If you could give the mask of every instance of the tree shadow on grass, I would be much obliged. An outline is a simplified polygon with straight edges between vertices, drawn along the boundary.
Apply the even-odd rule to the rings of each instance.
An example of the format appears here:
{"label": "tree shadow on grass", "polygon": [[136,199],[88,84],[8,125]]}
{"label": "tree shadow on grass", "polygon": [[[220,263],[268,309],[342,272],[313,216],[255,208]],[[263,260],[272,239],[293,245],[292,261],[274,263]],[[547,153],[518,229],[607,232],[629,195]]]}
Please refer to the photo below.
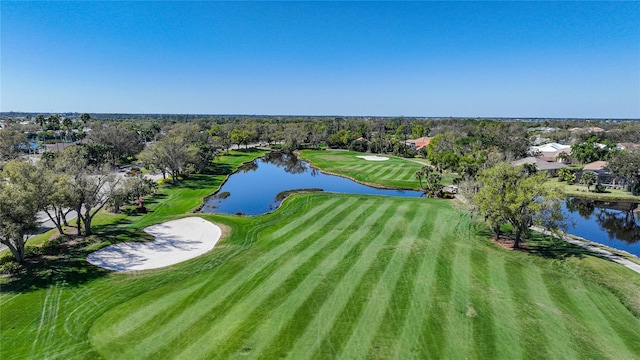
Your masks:
{"label": "tree shadow on grass", "polygon": [[[90,264],[86,259],[89,254],[108,245],[125,242],[146,241],[153,240],[153,237],[140,229],[125,227],[131,221],[125,218],[115,223],[93,226],[95,234],[89,237],[67,236],[60,237],[56,240],[51,240],[42,247],[34,247],[29,249],[30,254],[17,272],[5,278],[0,289],[0,293],[24,293],[40,289],[47,288],[53,284],[65,284],[65,286],[74,286],[83,284],[105,276],[113,272]],[[14,260],[8,256],[0,260],[2,264]]]}
{"label": "tree shadow on grass", "polygon": [[80,240],[72,238],[67,242],[54,249],[48,249],[40,254],[28,257],[19,271],[6,278],[1,288],[0,293],[8,293],[13,292],[24,293],[40,289],[47,288],[53,284],[62,284],[73,286],[83,284],[107,275],[110,271],[89,264],[86,260],[86,256],[90,253],[89,249],[94,241],[94,237]]}
{"label": "tree shadow on grass", "polygon": [[542,239],[529,240],[526,243],[528,247],[528,252],[532,254],[551,259],[558,259],[560,260],[572,257],[582,258],[586,255],[596,255],[587,249],[577,245],[552,237],[547,236]]}
{"label": "tree shadow on grass", "polygon": [[[515,249],[509,246],[504,246],[504,243],[509,241],[496,242],[494,235],[486,225],[480,225],[475,227],[476,234],[482,238],[491,239],[491,241],[505,249],[511,250],[515,250],[544,258],[560,260],[572,257],[582,258],[586,255],[597,255],[582,247],[562,240],[554,237],[538,233],[532,232],[526,240],[521,243],[521,248]],[[508,229],[502,228],[504,235],[501,236],[501,239],[514,240]],[[512,240],[509,244],[513,244]]]}
{"label": "tree shadow on grass", "polygon": [[232,173],[233,172],[233,168],[228,164],[214,164],[209,168],[209,173],[213,175],[228,175]]}

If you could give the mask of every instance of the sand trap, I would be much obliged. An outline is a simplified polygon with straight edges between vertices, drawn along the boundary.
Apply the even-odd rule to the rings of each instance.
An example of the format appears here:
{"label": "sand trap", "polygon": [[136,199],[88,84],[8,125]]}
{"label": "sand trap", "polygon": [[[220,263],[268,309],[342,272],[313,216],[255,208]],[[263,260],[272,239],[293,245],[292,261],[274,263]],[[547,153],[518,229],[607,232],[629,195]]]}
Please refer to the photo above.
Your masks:
{"label": "sand trap", "polygon": [[369,161],[385,161],[390,159],[388,157],[374,156],[376,155],[370,156],[368,155],[364,156],[355,156]]}
{"label": "sand trap", "polygon": [[145,228],[144,231],[155,237],[155,241],[147,242],[121,243],[108,246],[88,255],[87,261],[94,265],[115,271],[128,271],[153,269],[167,266],[182,262],[203,254],[212,249],[220,238],[222,233],[220,227],[199,217],[190,217],[181,219],[170,221]]}

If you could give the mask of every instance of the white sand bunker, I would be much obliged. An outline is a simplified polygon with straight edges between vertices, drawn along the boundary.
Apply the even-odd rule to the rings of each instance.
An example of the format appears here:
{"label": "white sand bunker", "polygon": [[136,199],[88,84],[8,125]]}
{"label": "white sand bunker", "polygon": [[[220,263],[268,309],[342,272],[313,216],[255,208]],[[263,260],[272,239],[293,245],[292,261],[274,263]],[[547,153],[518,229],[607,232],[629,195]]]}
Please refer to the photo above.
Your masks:
{"label": "white sand bunker", "polygon": [[364,156],[355,156],[369,161],[385,161],[390,159],[387,157],[378,156],[374,155],[373,156],[368,155]]}
{"label": "white sand bunker", "polygon": [[121,243],[108,246],[88,255],[87,261],[94,265],[115,271],[125,271],[153,269],[167,266],[182,262],[203,254],[212,249],[220,238],[222,233],[220,227],[199,217],[191,217],[170,221],[148,227],[143,230],[156,238],[154,241],[148,242]]}

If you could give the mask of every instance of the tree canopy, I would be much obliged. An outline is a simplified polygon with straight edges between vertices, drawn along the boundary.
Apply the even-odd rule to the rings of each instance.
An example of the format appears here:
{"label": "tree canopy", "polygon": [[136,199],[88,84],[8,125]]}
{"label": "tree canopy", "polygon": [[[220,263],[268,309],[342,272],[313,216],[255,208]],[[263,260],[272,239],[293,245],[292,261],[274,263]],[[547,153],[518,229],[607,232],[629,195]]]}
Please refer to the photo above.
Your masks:
{"label": "tree canopy", "polygon": [[0,174],[2,178],[0,182],[0,242],[9,248],[17,262],[23,263],[25,255],[25,245],[28,235],[34,233],[39,227],[37,215],[42,206],[40,192],[41,177],[35,165],[25,161],[18,161],[14,160],[7,163]]}
{"label": "tree canopy", "polygon": [[608,163],[607,168],[615,175],[625,180],[629,191],[630,191],[635,195],[640,195],[640,149],[636,149],[631,151],[617,153]]}
{"label": "tree canopy", "polygon": [[[552,188],[543,185],[547,178],[547,174],[543,172],[532,174],[524,170],[522,166],[513,166],[508,163],[500,163],[493,167],[479,172],[478,180],[480,188],[473,199],[473,203],[498,235],[501,224],[510,223],[515,235],[514,248],[519,248],[522,237],[527,235],[529,227],[536,223],[549,227],[557,227],[562,221],[562,215],[560,211],[560,192]],[[545,217],[537,216],[544,213]]]}

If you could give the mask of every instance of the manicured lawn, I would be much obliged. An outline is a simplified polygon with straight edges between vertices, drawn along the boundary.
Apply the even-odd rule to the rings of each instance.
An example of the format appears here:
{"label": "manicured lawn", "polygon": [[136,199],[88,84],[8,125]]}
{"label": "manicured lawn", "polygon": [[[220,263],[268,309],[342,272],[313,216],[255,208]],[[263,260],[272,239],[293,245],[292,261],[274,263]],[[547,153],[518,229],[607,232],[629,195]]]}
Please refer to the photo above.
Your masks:
{"label": "manicured lawn", "polygon": [[[486,359],[595,358],[632,359],[640,357],[640,276],[621,266],[545,243],[537,255],[503,250],[487,241],[487,230],[451,206],[450,201],[315,193],[297,195],[285,201],[277,212],[257,217],[201,215],[226,227],[227,235],[211,253],[172,267],[132,274],[112,274],[85,263],[83,250],[96,244],[80,244],[70,260],[51,263],[49,268],[39,270],[40,282],[29,278],[3,286],[0,298],[0,358],[122,359],[305,358],[471,358]],[[115,229],[101,229],[116,242],[139,233],[142,225],[170,218],[198,206],[199,184],[194,178],[192,185],[171,189],[183,192],[178,205],[159,201],[151,205],[153,220],[124,215]],[[579,255],[564,259],[557,252]]]}
{"label": "manicured lawn", "polygon": [[[550,186],[556,186],[560,187],[566,196],[570,196],[586,198],[591,198],[595,200],[610,201],[619,201],[640,202],[640,196],[634,196],[628,191],[617,189],[608,189],[603,193],[587,192],[586,186],[578,184],[574,184],[570,185],[565,182],[558,182],[557,179],[551,179],[546,183]],[[593,191],[594,186],[590,187]]]}
{"label": "manicured lawn", "polygon": [[364,153],[341,151],[321,151],[305,150],[301,152],[301,157],[310,161],[313,165],[318,167],[325,171],[346,176],[366,184],[380,185],[399,188],[410,189],[419,189],[419,184],[418,180],[413,174],[423,166],[422,164],[405,159],[399,158],[384,154],[378,156],[390,157],[387,161],[369,161],[355,156],[373,155]]}

